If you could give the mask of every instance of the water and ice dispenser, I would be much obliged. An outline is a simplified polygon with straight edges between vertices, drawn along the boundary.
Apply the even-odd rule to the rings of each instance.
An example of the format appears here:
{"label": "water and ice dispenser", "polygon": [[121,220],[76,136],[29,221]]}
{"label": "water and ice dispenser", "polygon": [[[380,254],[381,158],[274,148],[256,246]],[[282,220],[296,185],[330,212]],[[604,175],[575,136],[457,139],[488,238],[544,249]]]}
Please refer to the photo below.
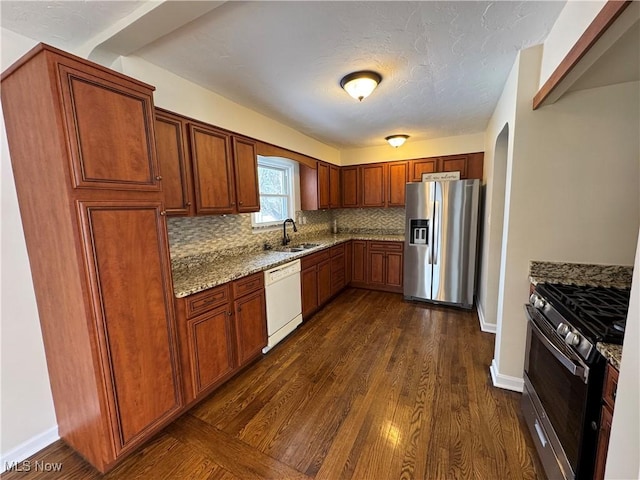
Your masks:
{"label": "water and ice dispenser", "polygon": [[410,219],[410,245],[428,245],[429,229],[429,219]]}

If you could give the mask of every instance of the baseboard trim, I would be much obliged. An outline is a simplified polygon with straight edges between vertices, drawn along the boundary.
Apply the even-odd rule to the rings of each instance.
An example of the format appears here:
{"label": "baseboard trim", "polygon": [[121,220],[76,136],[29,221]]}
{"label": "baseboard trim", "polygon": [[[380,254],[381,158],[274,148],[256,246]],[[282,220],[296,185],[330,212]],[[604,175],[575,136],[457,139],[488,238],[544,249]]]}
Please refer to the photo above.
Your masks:
{"label": "baseboard trim", "polygon": [[480,328],[482,332],[490,333],[495,334],[497,330],[497,324],[487,323],[485,319],[483,310],[480,304],[476,298],[476,308],[480,325]]}
{"label": "baseboard trim", "polygon": [[1,455],[0,460],[0,473],[4,472],[13,465],[26,459],[59,439],[58,429],[57,425],[24,442],[13,449]]}
{"label": "baseboard trim", "polygon": [[524,388],[524,382],[523,378],[515,377],[498,373],[497,362],[493,359],[490,367],[490,371],[493,384],[495,387],[518,392],[522,393]]}

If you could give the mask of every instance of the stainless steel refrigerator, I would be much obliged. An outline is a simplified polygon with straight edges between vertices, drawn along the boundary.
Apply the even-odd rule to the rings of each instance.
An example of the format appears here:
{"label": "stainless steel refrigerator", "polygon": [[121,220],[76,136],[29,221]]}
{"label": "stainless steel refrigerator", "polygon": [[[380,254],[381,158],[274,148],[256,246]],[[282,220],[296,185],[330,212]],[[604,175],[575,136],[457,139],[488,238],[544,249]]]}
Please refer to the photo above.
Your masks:
{"label": "stainless steel refrigerator", "polygon": [[459,180],[412,183],[406,184],[406,214],[404,268],[404,298],[412,300],[420,300],[469,308],[473,306],[478,228],[478,219],[480,180]]}

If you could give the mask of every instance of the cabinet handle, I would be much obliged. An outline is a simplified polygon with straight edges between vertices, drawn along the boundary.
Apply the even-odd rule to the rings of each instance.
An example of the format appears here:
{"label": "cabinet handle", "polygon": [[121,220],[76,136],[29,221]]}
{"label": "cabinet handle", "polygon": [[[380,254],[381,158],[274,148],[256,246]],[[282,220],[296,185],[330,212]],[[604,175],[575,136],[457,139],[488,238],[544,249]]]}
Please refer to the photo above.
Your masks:
{"label": "cabinet handle", "polygon": [[158,181],[162,180],[162,176],[159,175],[155,177],[157,181],[158,179]]}

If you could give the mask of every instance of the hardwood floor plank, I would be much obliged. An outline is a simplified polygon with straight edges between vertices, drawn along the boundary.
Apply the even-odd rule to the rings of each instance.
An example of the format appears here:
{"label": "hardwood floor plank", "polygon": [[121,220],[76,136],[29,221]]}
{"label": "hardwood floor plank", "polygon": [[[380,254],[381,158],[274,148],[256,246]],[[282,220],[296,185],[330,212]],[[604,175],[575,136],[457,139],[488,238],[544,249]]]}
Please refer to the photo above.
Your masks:
{"label": "hardwood floor plank", "polygon": [[309,480],[310,478],[285,464],[254,449],[199,419],[188,414],[179,419],[167,428],[167,433],[185,444],[190,446],[239,478],[248,480],[253,479],[276,479]]}

